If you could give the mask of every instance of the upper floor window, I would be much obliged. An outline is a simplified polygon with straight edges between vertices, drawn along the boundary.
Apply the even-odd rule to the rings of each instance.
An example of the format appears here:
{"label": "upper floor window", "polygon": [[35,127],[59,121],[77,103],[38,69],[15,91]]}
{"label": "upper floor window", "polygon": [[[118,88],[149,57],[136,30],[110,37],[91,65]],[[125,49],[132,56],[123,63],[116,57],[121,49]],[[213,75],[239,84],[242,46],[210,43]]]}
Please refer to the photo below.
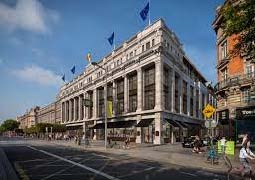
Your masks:
{"label": "upper floor window", "polygon": [[146,45],[146,49],[147,51],[150,47],[150,42],[147,42]]}
{"label": "upper floor window", "polygon": [[130,58],[133,57],[133,52],[130,52]]}
{"label": "upper floor window", "polygon": [[246,88],[242,90],[242,102],[247,103],[250,101],[250,88]]}
{"label": "upper floor window", "polygon": [[153,38],[152,40],[152,46],[156,45],[155,44],[155,40]]}
{"label": "upper floor window", "polygon": [[228,76],[227,68],[223,69],[221,72],[221,76],[222,80],[226,80]]}
{"label": "upper floor window", "polygon": [[142,52],[144,52],[144,45],[142,45]]}
{"label": "upper floor window", "polygon": [[252,77],[253,75],[253,66],[250,64],[246,64],[245,70],[246,72],[247,77]]}
{"label": "upper floor window", "polygon": [[221,44],[220,49],[221,47],[221,59],[223,59],[227,57],[227,41],[225,41]]}

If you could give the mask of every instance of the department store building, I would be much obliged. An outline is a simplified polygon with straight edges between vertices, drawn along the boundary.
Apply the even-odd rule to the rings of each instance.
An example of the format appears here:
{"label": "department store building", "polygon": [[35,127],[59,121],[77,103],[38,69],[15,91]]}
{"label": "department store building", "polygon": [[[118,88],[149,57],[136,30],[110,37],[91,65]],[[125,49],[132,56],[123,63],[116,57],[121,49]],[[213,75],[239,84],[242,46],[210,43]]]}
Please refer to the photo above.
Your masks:
{"label": "department store building", "polygon": [[[203,108],[209,103],[215,106],[216,102],[211,93],[213,93],[211,86],[206,86],[207,82],[203,76],[196,68],[185,54],[182,46],[175,34],[167,27],[164,21],[160,19],[132,37],[114,50],[102,59],[97,62],[103,69],[90,64],[85,68],[84,72],[75,78],[70,82],[62,86],[57,99],[61,104],[61,123],[66,125],[72,134],[76,131],[85,132],[86,136],[97,140],[104,139],[105,91],[107,87],[107,100],[113,103],[112,112],[112,117],[107,119],[107,129],[108,137],[114,140],[123,140],[126,136],[130,136],[131,140],[137,143],[151,143],[156,144],[171,143],[182,141],[184,137],[197,134],[202,135],[204,120],[202,113]],[[85,98],[88,103],[84,106]]]}

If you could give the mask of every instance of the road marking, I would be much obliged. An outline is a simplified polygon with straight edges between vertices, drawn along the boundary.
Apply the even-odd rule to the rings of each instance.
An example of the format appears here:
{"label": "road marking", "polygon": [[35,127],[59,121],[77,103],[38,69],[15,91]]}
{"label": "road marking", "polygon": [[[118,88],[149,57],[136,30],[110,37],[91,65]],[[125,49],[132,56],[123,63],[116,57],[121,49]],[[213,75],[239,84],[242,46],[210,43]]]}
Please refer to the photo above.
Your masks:
{"label": "road marking", "polygon": [[64,158],[54,154],[50,153],[46,151],[37,149],[31,146],[26,146],[29,148],[33,149],[33,150],[41,152],[45,154],[56,158],[61,160],[72,164],[87,170],[99,175],[100,175],[108,179],[113,180],[121,180],[117,178],[112,176],[100,171],[94,169],[84,165],[78,163]]}
{"label": "road marking", "polygon": [[198,175],[191,173],[181,171],[180,173],[183,174],[195,177],[199,176]]}

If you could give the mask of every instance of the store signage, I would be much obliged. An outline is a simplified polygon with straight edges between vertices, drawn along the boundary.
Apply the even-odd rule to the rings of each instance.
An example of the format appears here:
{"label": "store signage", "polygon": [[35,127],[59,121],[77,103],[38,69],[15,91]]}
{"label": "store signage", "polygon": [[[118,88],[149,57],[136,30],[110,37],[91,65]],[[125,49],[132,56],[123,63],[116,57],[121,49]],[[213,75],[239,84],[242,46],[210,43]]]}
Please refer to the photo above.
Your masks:
{"label": "store signage", "polygon": [[249,107],[251,108],[238,109],[236,110],[237,118],[241,119],[246,118],[254,117],[255,119],[255,107]]}

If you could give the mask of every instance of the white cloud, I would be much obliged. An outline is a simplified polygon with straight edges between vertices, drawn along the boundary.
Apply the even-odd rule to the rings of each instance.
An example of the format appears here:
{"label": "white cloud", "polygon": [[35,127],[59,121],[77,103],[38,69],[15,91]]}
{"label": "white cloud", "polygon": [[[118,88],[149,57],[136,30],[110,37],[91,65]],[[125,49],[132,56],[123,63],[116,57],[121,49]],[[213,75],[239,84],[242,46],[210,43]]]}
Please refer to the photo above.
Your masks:
{"label": "white cloud", "polygon": [[45,69],[36,65],[31,65],[33,66],[26,67],[22,69],[17,69],[12,71],[12,74],[21,79],[27,81],[36,83],[47,86],[59,86],[62,84],[61,80],[61,76],[58,75],[50,70]]}
{"label": "white cloud", "polygon": [[12,31],[16,29],[21,29],[38,33],[50,33],[50,30],[49,25],[58,21],[59,19],[59,15],[56,11],[45,8],[38,0],[17,0],[16,6],[14,7],[7,6],[6,4],[0,3],[0,23]]}

